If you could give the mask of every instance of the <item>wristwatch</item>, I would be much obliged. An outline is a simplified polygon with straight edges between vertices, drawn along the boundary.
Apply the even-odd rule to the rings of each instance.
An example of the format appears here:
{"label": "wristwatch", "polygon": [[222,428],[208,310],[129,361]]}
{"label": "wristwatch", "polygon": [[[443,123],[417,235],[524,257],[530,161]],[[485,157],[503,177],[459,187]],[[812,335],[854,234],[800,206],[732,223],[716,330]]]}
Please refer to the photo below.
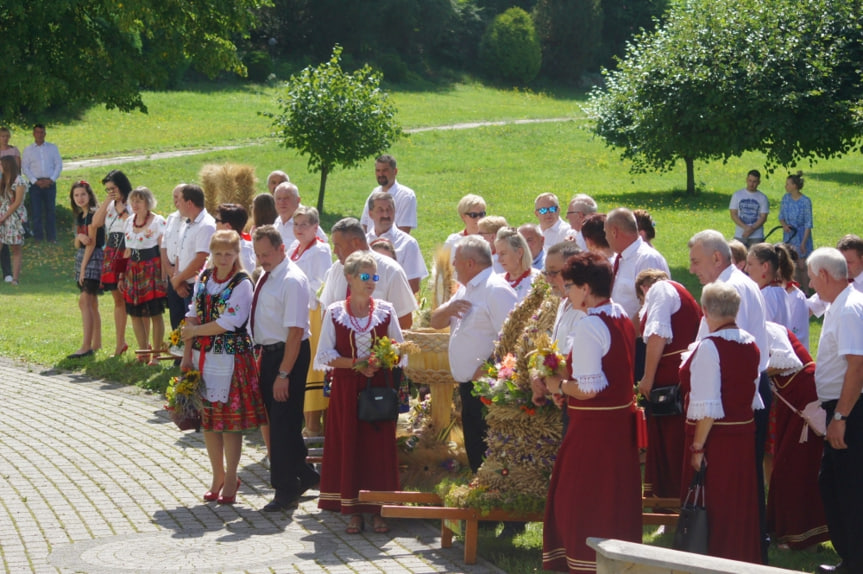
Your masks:
{"label": "wristwatch", "polygon": [[847,416],[843,415],[838,411],[834,411],[833,420],[836,421],[843,421],[847,420]]}
{"label": "wristwatch", "polygon": [[285,379],[289,378],[289,373],[285,371],[279,371],[277,377],[278,378]]}

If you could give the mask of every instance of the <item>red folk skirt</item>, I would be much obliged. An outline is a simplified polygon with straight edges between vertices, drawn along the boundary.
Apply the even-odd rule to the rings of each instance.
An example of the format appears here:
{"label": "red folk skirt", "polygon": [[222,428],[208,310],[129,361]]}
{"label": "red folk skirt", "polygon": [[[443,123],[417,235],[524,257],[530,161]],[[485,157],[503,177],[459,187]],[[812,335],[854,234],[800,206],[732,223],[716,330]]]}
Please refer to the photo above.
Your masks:
{"label": "red folk skirt", "polygon": [[569,428],[559,451],[552,474],[546,505],[543,536],[543,568],[547,570],[570,572],[594,572],[596,568],[596,552],[586,544],[587,537],[613,538],[640,543],[642,539],[641,477],[636,437],[635,405],[612,410],[583,410],[569,407]]}
{"label": "red folk skirt", "polygon": [[644,486],[645,496],[670,497],[677,497],[681,491],[681,461],[684,455],[684,436],[685,414],[659,417],[647,416],[647,432],[648,442],[645,463],[645,481]]}
{"label": "red folk skirt", "polygon": [[[719,420],[714,422],[704,447],[704,457],[707,462],[705,480],[705,501],[707,510],[709,531],[708,555],[718,557],[761,564],[760,531],[758,508],[757,481],[755,470],[755,431],[754,422],[751,418],[748,422],[726,424]],[[694,439],[695,423],[687,419],[685,427],[685,455],[683,459],[681,500],[685,498],[694,473],[689,452]]]}
{"label": "red folk skirt", "polygon": [[[124,295],[127,313],[132,316],[141,317],[148,317],[162,314],[167,306],[167,283],[162,279],[161,262],[158,248],[153,248],[140,251],[147,256],[137,257],[134,249],[125,272],[125,286]],[[156,254],[148,258],[151,253]]]}
{"label": "red folk skirt", "polygon": [[202,428],[207,431],[222,432],[240,432],[254,429],[267,424],[267,416],[259,385],[259,371],[253,352],[245,352],[234,355],[234,368],[227,402],[209,402],[204,398],[202,412]]}
{"label": "red folk skirt", "polygon": [[[366,385],[367,378],[351,369],[334,369],[325,433],[320,489],[319,508],[348,514],[363,513],[380,514],[380,504],[358,503],[358,490],[399,490],[399,483],[395,421],[371,423],[359,421],[357,417],[357,395]],[[380,370],[372,380],[372,386],[383,386],[387,384],[385,377],[392,374]]]}

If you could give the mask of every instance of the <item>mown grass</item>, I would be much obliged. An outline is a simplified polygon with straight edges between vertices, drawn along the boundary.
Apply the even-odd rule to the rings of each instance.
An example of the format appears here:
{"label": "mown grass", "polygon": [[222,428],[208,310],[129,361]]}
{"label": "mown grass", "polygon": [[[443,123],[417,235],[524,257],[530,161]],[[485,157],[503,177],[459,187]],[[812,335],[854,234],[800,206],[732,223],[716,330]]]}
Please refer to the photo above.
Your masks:
{"label": "mown grass", "polygon": [[[580,191],[595,196],[603,212],[620,205],[649,209],[657,223],[657,247],[666,255],[674,276],[699,295],[700,288],[688,272],[686,241],[695,231],[714,227],[729,235],[733,229],[727,209],[731,193],[742,186],[747,170],[763,167],[763,156],[751,153],[724,163],[696,164],[700,193],[692,197],[680,191],[685,181],[682,166],[667,174],[630,175],[629,166],[585,129],[579,96],[559,97],[460,85],[432,93],[394,92],[405,128],[489,120],[570,117],[576,121],[416,133],[397,143],[391,151],[399,160],[399,180],[417,190],[420,209],[417,237],[428,261],[433,248],[459,227],[455,204],[465,193],[478,193],[487,199],[490,213],[502,215],[515,224],[533,220],[533,197],[548,190],[566,198]],[[269,138],[269,121],[257,112],[275,109],[273,88],[233,86],[225,89],[145,94],[150,115],[91,110],[77,120],[49,127],[49,140],[58,144],[65,157],[81,158],[233,144],[250,144],[240,149],[157,161],[143,161],[119,166],[135,185],[148,185],[161,201],[156,211],[167,215],[170,210],[170,191],[178,181],[198,181],[198,172],[205,163],[238,162],[254,165],[261,181],[271,169],[284,169],[299,186],[305,203],[315,204],[319,175],[306,172],[306,160]],[[0,282],[0,354],[33,364],[68,369],[83,368],[88,374],[159,390],[173,373],[169,365],[151,369],[134,363],[130,354],[118,359],[106,358],[114,344],[111,297],[101,297],[104,350],[94,358],[78,363],[63,358],[78,347],[81,334],[73,275],[72,220],[67,201],[70,183],[81,178],[97,183],[112,166],[65,171],[60,181],[58,199],[62,241],[56,245],[26,243],[21,284],[17,289]],[[832,245],[846,232],[860,233],[858,189],[863,182],[863,162],[858,154],[807,167],[805,192],[813,198],[816,228],[813,234],[817,246]],[[325,229],[340,217],[357,214],[374,183],[372,159],[355,170],[334,172],[329,179],[323,220]],[[530,572],[538,570],[541,538],[532,526],[512,544],[483,533],[481,551],[509,572]],[[828,554],[776,552],[770,556],[776,565],[812,570],[819,561],[833,561],[836,555]],[[784,183],[784,172],[763,179],[762,189],[772,202],[768,226],[775,225]],[[18,132],[13,142],[23,147],[30,138]],[[820,327],[814,321],[812,339],[814,348]],[[127,341],[135,341],[129,327]]]}

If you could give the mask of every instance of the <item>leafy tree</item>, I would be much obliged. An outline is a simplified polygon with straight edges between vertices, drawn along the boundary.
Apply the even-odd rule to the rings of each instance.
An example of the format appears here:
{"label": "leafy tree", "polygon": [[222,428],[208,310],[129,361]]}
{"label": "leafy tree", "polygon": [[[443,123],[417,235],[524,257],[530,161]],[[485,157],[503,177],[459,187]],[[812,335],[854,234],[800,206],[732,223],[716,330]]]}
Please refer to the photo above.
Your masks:
{"label": "leafy tree", "polygon": [[395,118],[396,109],[380,86],[382,75],[366,65],[352,74],[344,72],[340,65],[342,47],[336,44],[329,61],[317,67],[307,67],[285,83],[284,94],[278,98],[280,114],[264,114],[271,118],[284,147],[296,149],[303,155],[309,155],[308,166],[311,172],[321,172],[317,208],[322,214],[327,176],[336,167],[355,168],[366,158],[378,155],[389,148],[403,133]]}
{"label": "leafy tree", "polygon": [[534,79],[540,71],[542,56],[539,40],[530,16],[522,8],[512,7],[494,18],[483,37],[480,47],[480,55],[487,70],[496,77],[525,84]]}
{"label": "leafy tree", "polygon": [[594,129],[610,146],[623,148],[623,157],[633,160],[633,172],[668,171],[681,159],[687,164],[687,192],[694,193],[694,160],[727,159],[751,150],[766,153],[766,166],[770,172],[777,166],[792,166],[804,158],[837,156],[852,150],[861,131],[860,99],[861,95],[860,69],[863,41],[859,3],[842,0],[732,0],[684,0],[669,11],[664,27],[636,39],[616,71],[606,73],[606,87],[592,91],[589,106],[596,123]]}
{"label": "leafy tree", "polygon": [[585,72],[596,68],[601,46],[603,22],[602,0],[539,0],[534,10],[534,19],[542,47],[543,74],[550,78],[570,83],[577,83]]}
{"label": "leafy tree", "polygon": [[73,2],[50,0],[4,0],[0,6],[0,35],[3,39],[3,56],[0,60],[0,76],[3,80],[3,95],[0,99],[0,119],[25,119],[52,107],[103,103],[109,108],[147,111],[139,92],[145,88],[162,88],[170,82],[175,71],[189,63],[211,77],[223,70],[245,73],[231,38],[243,36],[253,24],[253,11],[269,0],[124,0],[121,4],[108,0],[77,0]]}
{"label": "leafy tree", "polygon": [[669,0],[628,0],[624,2],[617,0],[602,0],[602,13],[603,17],[600,55],[600,63],[612,67],[615,57],[621,57],[625,53],[626,43],[642,30],[651,30],[655,28],[655,23],[663,15],[669,4]]}

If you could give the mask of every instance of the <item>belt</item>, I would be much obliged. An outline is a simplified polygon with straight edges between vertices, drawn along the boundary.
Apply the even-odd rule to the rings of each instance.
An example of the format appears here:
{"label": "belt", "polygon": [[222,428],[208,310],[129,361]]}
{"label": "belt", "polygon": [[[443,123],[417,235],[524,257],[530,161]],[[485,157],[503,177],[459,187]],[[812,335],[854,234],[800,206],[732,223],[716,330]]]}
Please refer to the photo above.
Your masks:
{"label": "belt", "polygon": [[570,405],[567,407],[572,410],[587,411],[602,411],[619,410],[626,409],[632,407],[633,403],[632,401],[625,404],[616,406],[600,407],[578,407]]}
{"label": "belt", "polygon": [[272,352],[276,351],[283,350],[285,346],[285,342],[278,342],[271,344],[259,344],[255,345],[255,350],[261,350],[265,352]]}
{"label": "belt", "polygon": [[[734,426],[745,425],[754,421],[755,419],[751,418],[745,421],[727,422],[723,422],[716,419],[713,423],[714,426]],[[695,426],[697,422],[687,419],[685,424]]]}
{"label": "belt", "polygon": [[134,262],[139,262],[152,259],[160,255],[160,250],[158,246],[153,247],[144,249],[131,249],[130,257]]}

